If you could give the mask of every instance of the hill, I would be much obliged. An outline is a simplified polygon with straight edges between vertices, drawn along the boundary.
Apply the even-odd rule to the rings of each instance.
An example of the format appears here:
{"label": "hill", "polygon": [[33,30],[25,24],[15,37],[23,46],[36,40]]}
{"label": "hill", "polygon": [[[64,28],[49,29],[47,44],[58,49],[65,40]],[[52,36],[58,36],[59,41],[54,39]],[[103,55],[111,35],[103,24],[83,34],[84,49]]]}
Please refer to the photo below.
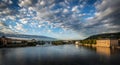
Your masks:
{"label": "hill", "polygon": [[120,32],[115,32],[117,33],[107,33],[101,34],[93,35],[85,39],[85,40],[90,39],[107,39],[105,38],[110,39],[120,39]]}
{"label": "hill", "polygon": [[11,38],[15,38],[26,39],[30,39],[43,40],[49,40],[47,41],[52,40],[57,40],[55,38],[44,36],[32,35],[19,34],[12,34],[0,32],[0,37],[3,36]]}

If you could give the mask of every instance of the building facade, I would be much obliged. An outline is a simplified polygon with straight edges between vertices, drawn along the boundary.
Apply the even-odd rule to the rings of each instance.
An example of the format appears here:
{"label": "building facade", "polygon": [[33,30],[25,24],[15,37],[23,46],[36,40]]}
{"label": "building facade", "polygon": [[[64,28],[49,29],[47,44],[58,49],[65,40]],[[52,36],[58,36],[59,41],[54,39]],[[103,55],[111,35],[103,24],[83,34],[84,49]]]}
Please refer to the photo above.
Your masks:
{"label": "building facade", "polygon": [[103,47],[111,47],[118,46],[119,45],[118,40],[112,39],[103,39],[101,40],[96,40],[96,46]]}
{"label": "building facade", "polygon": [[15,43],[19,44],[17,43],[22,43],[26,40],[13,39],[8,38],[4,37],[1,37],[0,40],[0,46],[5,46],[11,44],[17,44]]}

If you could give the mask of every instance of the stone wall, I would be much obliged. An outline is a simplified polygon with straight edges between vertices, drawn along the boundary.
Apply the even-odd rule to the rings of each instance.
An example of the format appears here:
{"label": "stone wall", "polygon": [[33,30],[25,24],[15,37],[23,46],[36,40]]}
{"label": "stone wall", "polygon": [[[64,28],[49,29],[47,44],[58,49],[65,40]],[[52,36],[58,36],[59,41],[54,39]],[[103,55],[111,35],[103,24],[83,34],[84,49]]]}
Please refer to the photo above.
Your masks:
{"label": "stone wall", "polygon": [[118,46],[119,44],[118,45],[118,40],[112,40],[110,42],[112,47],[113,46]]}
{"label": "stone wall", "polygon": [[96,42],[96,46],[105,47],[110,47],[110,40],[97,40]]}
{"label": "stone wall", "polygon": [[105,47],[109,47],[116,46],[120,45],[118,44],[118,40],[113,40],[107,39],[105,40],[97,40],[96,42],[96,46]]}

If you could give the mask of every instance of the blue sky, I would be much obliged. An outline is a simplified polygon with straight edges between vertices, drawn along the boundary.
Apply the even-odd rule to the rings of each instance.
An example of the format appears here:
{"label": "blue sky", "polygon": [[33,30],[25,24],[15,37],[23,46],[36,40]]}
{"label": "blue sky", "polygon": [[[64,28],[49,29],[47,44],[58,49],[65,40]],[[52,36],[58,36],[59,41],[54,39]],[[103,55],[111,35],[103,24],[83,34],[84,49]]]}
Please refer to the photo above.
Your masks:
{"label": "blue sky", "polygon": [[103,33],[118,32],[120,31],[120,24],[119,20],[120,16],[120,0],[80,0],[0,0],[0,30],[1,32],[14,34],[15,33],[20,34],[39,35],[47,36],[56,38],[61,39],[83,39],[91,35]]}

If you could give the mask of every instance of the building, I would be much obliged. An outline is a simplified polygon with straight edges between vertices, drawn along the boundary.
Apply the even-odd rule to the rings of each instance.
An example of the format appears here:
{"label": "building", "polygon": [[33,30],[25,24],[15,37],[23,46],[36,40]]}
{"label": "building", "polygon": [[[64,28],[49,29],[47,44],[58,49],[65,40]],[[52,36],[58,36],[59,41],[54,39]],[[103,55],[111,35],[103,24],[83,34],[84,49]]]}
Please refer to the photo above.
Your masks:
{"label": "building", "polygon": [[11,40],[10,39],[5,37],[6,36],[2,36],[0,39],[0,45],[7,45]]}
{"label": "building", "polygon": [[7,38],[4,36],[3,35],[0,39],[0,46],[5,46],[11,44],[13,44],[24,43],[25,40],[15,39]]}
{"label": "building", "polygon": [[75,44],[78,45],[81,43],[78,41],[76,41]]}
{"label": "building", "polygon": [[118,40],[114,39],[102,39],[100,40],[96,40],[96,46],[103,47],[114,47],[119,45]]}

